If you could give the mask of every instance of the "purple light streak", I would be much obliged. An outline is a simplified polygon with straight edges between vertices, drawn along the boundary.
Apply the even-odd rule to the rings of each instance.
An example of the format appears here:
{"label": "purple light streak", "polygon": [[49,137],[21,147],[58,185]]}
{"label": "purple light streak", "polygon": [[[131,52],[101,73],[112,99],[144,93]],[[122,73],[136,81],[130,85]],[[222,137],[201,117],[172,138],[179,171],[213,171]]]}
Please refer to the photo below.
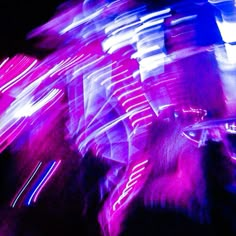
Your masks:
{"label": "purple light streak", "polygon": [[[66,124],[66,141],[83,157],[88,150],[109,160],[119,163],[119,167],[111,167],[111,171],[117,178],[120,167],[126,168],[121,178],[113,183],[116,187],[109,189],[109,195],[100,214],[101,227],[109,225],[107,234],[113,236],[118,234],[123,216],[128,205],[143,187],[155,162],[148,158],[152,152],[150,147],[153,142],[149,128],[156,122],[165,121],[170,125],[180,120],[184,123],[178,135],[190,140],[195,148],[204,145],[208,139],[228,145],[225,136],[229,134],[235,134],[235,124],[223,120],[219,125],[215,118],[227,116],[235,113],[235,85],[232,73],[235,69],[235,33],[231,34],[236,23],[232,11],[226,19],[224,7],[220,6],[222,21],[216,20],[224,42],[220,47],[210,45],[197,47],[196,28],[197,13],[187,12],[175,14],[170,7],[150,13],[145,6],[138,7],[131,1],[118,0],[112,3],[95,6],[87,6],[85,2],[61,10],[50,21],[29,33],[29,38],[38,37],[43,38],[38,47],[52,48],[56,50],[42,60],[23,55],[7,58],[0,63],[0,98],[2,103],[0,107],[1,116],[0,131],[0,153],[25,131],[30,131],[31,139],[40,139],[58,120],[59,111],[68,112]],[[168,186],[163,190],[169,189],[170,193],[157,191],[154,201],[161,202],[161,196],[166,201],[178,202],[183,197],[184,204],[189,201],[190,191],[194,184],[184,179],[187,175],[183,166],[185,162],[177,158],[173,160],[165,160],[164,152],[163,161],[158,168],[166,161],[175,162],[179,165],[174,175],[165,174],[153,182],[153,186]],[[36,202],[41,192],[61,164],[61,161],[54,161],[28,199],[27,205]],[[40,162],[15,196],[10,204],[14,208],[41,166]],[[220,69],[214,68],[208,73],[203,69],[212,67],[216,58]],[[208,1],[219,8],[217,1]],[[179,196],[172,194],[177,188]],[[213,118],[212,124],[204,121]],[[50,120],[52,124],[46,124],[46,119]],[[186,189],[180,185],[186,183]],[[122,13],[117,16],[117,9]],[[157,146],[164,146],[161,141]],[[216,93],[220,102],[215,99]]]}
{"label": "purple light streak", "polygon": [[27,205],[30,205],[32,201],[35,202],[36,202],[37,199],[39,195],[43,188],[55,172],[60,164],[62,162],[60,161],[54,161],[51,165],[49,169],[42,178],[42,180],[40,182],[35,188],[33,192],[29,198],[28,202],[27,200]]}
{"label": "purple light streak", "polygon": [[61,163],[61,160],[59,160],[55,166],[53,164],[52,168],[53,166],[53,169],[50,168],[49,172],[47,173],[42,181],[39,185],[40,187],[38,188],[37,186],[37,190],[38,189],[33,198],[33,202],[36,202],[39,195],[42,190],[51,178],[55,173]]}
{"label": "purple light streak", "polygon": [[18,193],[16,195],[13,199],[10,205],[10,206],[14,208],[18,200],[25,190],[30,183],[31,181],[34,177],[38,171],[40,167],[42,164],[42,162],[39,162],[33,170],[31,174],[30,174],[28,178],[22,186]]}

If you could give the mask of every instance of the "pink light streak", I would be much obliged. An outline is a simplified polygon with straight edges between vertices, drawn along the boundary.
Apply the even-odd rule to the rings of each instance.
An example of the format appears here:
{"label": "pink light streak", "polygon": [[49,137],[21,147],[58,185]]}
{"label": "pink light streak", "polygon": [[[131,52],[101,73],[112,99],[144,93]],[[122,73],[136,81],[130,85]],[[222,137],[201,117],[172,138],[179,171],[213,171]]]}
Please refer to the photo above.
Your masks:
{"label": "pink light streak", "polygon": [[[134,86],[138,83],[137,82],[136,80],[135,82],[131,83],[128,84],[121,87],[120,87],[113,92],[112,96],[115,96],[118,92],[122,92],[122,90],[126,89],[130,86]],[[111,88],[106,88],[109,89]]]}
{"label": "pink light streak", "polygon": [[[145,96],[145,95],[146,94],[143,93],[139,94],[135,96],[133,96],[125,100],[122,104],[122,106],[124,106],[128,103],[136,99],[143,97],[145,99],[146,99]],[[133,103],[135,103],[134,101]]]}
{"label": "pink light streak", "polygon": [[[39,185],[40,186],[35,194],[33,200],[33,202],[36,202],[38,197],[40,193],[44,187],[48,182],[56,171],[61,163],[61,160],[59,160],[57,164],[55,166],[53,165],[51,169],[50,167],[50,169],[44,178]],[[54,164],[56,163],[55,161]]]}
{"label": "pink light streak", "polygon": [[127,207],[134,197],[139,193],[143,186],[150,172],[151,164],[150,166],[149,160],[145,157],[140,156],[137,160],[129,164],[129,166],[125,174],[120,182],[104,205],[102,210],[99,215],[99,221],[103,231],[104,235],[110,236],[111,235],[119,235],[120,230],[124,216],[126,213]]}
{"label": "pink light streak", "polygon": [[134,127],[138,124],[140,123],[138,122],[145,121],[147,119],[154,117],[153,116],[153,114],[148,114],[148,115],[140,117],[140,118],[135,120],[135,121],[132,122],[132,126]]}
{"label": "pink light streak", "polygon": [[[126,184],[124,189],[123,189],[122,193],[114,203],[113,202],[112,210],[115,211],[122,205],[121,201],[124,199],[137,183],[139,178],[142,176],[142,173],[146,167],[145,166],[148,162],[148,160],[145,160],[140,163],[137,164],[132,168],[131,173]],[[119,205],[118,206],[118,207],[115,206]]]}
{"label": "pink light streak", "polygon": [[9,57],[7,58],[0,64],[0,69],[10,58]]}
{"label": "pink light streak", "polygon": [[118,101],[120,101],[122,97],[126,97],[124,96],[129,95],[138,91],[139,92],[143,91],[142,90],[142,88],[140,85],[139,87],[132,89],[134,90],[129,90],[124,93],[118,97]]}
{"label": "pink light streak", "polygon": [[19,74],[14,78],[7,83],[4,84],[0,89],[0,91],[4,92],[10,88],[11,87],[18,82],[19,79],[22,79],[22,76],[26,75],[33,67],[34,66],[35,66],[38,61],[39,60],[34,60],[24,71]]}

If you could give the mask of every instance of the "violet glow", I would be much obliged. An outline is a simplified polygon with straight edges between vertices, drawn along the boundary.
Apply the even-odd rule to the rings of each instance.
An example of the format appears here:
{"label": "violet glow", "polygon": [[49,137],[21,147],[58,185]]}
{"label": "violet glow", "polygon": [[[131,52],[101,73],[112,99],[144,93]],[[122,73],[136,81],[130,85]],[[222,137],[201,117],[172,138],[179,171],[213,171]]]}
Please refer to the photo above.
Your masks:
{"label": "violet glow", "polygon": [[128,166],[126,172],[121,180],[120,180],[118,185],[113,191],[104,205],[99,215],[99,221],[101,225],[104,235],[116,235],[120,230],[120,224],[123,219],[126,210],[129,204],[132,200],[139,192],[142,188],[145,182],[150,170],[150,166],[147,159],[141,157],[136,161],[135,161]]}
{"label": "violet glow", "polygon": [[[54,142],[53,138],[42,141],[57,123],[61,115],[67,117],[65,139],[82,157],[90,150],[96,155],[115,163],[99,188],[107,190],[108,197],[99,215],[99,221],[104,234],[114,236],[119,234],[129,204],[144,189],[148,191],[143,198],[146,205],[160,205],[171,204],[175,207],[182,207],[192,213],[192,208],[188,206],[191,198],[196,198],[201,210],[204,204],[205,190],[198,147],[205,143],[207,138],[218,142],[226,139],[220,134],[215,136],[212,127],[221,128],[215,119],[213,123],[204,123],[205,119],[227,116],[235,112],[235,96],[232,95],[235,90],[235,84],[231,74],[235,69],[234,57],[235,49],[231,43],[235,43],[235,35],[227,33],[235,24],[234,15],[229,15],[233,18],[225,19],[225,9],[221,9],[223,21],[216,20],[224,42],[220,48],[213,45],[198,45],[196,28],[198,17],[198,12],[193,13],[169,7],[151,12],[145,6],[137,6],[131,1],[120,0],[96,6],[88,6],[84,3],[66,7],[56,14],[50,21],[34,30],[29,34],[28,38],[39,37],[43,38],[38,47],[54,48],[54,52],[40,60],[23,55],[7,58],[0,64],[0,85],[1,101],[5,102],[0,108],[1,121],[0,128],[0,152],[13,143],[17,143],[24,132],[29,132],[31,140],[39,140],[46,144],[37,148],[30,143],[27,158],[31,158],[33,152],[47,152],[47,141]],[[29,205],[37,200],[40,193],[59,167],[62,161],[54,161],[41,176],[25,201]],[[31,183],[41,165],[36,166],[33,172],[11,202],[11,206],[15,207],[20,198]],[[235,126],[227,124],[223,131],[224,135],[228,133],[235,134]],[[117,16],[117,9],[122,10],[121,14]],[[217,1],[208,1],[218,6]],[[196,144],[191,146],[187,139]],[[220,101],[215,99],[216,93]],[[125,168],[124,174],[120,169]],[[101,199],[105,196],[101,192]],[[164,132],[161,126],[165,127]]]}
{"label": "violet glow", "polygon": [[[55,162],[52,166],[48,172],[45,176],[40,184],[37,188],[37,192],[36,190],[34,197],[33,198],[33,202],[36,202],[38,197],[40,193],[47,183],[55,173],[61,163],[61,161],[60,159],[57,163],[56,162]],[[56,163],[56,164],[57,165],[53,165],[55,164]]]}
{"label": "violet glow", "polygon": [[[37,61],[36,59],[34,62],[33,60],[33,63],[27,67],[24,71],[19,74],[13,79],[11,79],[8,83],[4,83],[4,87],[3,85],[0,89],[0,91],[4,93],[5,92],[10,88],[15,85],[22,76],[27,75],[27,72],[31,70],[31,68],[32,68],[36,65]],[[24,61],[24,65],[26,64]]]}
{"label": "violet glow", "polygon": [[61,162],[62,161],[58,161],[58,164],[55,160],[53,163],[49,165],[40,177],[37,183],[31,191],[32,192],[26,201],[27,205],[30,205],[32,201],[35,203],[41,191],[46,184],[52,176],[57,169]]}
{"label": "violet glow", "polygon": [[[138,180],[142,175],[141,171],[142,173],[145,169],[145,164],[149,161],[148,160],[144,160],[143,162],[137,164],[133,167],[129,176],[128,181],[125,186],[125,187],[122,192],[122,193],[114,203],[112,207],[113,211],[116,211],[122,203],[121,202],[126,198],[129,193],[138,182]],[[142,167],[143,165],[144,167]],[[118,204],[118,208],[117,206]]]}

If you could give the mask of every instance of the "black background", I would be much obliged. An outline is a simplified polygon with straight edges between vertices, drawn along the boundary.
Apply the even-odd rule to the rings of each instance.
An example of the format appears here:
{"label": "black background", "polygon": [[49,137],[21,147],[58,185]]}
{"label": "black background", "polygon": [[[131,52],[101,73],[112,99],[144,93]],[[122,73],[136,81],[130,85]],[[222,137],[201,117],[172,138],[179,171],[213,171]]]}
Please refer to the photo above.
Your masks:
{"label": "black background", "polygon": [[27,52],[31,50],[32,46],[32,42],[26,40],[26,36],[31,30],[40,25],[47,22],[54,14],[58,6],[64,1],[60,0],[36,1],[22,1],[24,0],[13,1],[1,0],[0,3],[0,54],[1,58],[14,55],[20,52]]}

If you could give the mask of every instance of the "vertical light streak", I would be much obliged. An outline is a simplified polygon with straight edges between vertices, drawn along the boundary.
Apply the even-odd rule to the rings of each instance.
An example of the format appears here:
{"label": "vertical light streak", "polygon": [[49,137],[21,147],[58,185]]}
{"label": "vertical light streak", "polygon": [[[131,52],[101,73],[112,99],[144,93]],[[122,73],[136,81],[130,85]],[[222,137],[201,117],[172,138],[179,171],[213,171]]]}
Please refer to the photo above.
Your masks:
{"label": "vertical light streak", "polygon": [[42,180],[40,182],[31,195],[27,203],[27,205],[31,205],[30,204],[33,198],[37,192],[40,188],[43,183],[47,178],[54,166],[55,166],[56,162],[57,161],[54,161],[49,169],[46,173]]}
{"label": "vertical light streak", "polygon": [[58,162],[52,171],[49,172],[51,172],[47,177],[44,182],[38,190],[33,199],[33,202],[37,202],[36,201],[40,193],[49,180],[56,171],[61,163],[61,160],[59,161]]}
{"label": "vertical light streak", "polygon": [[13,207],[11,208],[14,208],[17,202],[20,197],[31,181],[34,177],[38,170],[42,164],[42,162],[39,162],[34,169],[30,175],[30,176],[25,182],[23,185],[23,186],[14,198],[11,204],[9,204]]}

